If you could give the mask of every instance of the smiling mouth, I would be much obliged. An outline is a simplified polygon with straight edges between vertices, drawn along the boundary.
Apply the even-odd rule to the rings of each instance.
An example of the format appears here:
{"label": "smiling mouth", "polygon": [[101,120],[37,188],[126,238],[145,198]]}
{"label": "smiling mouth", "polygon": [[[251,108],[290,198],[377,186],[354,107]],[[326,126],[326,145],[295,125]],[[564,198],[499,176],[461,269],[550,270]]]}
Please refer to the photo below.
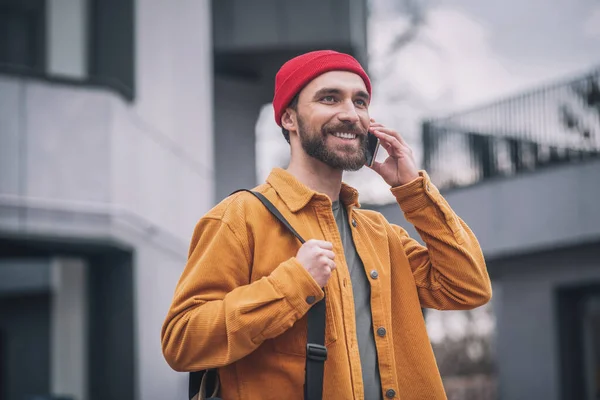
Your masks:
{"label": "smiling mouth", "polygon": [[353,133],[341,132],[335,132],[330,134],[338,138],[349,140],[351,140],[356,139],[358,135]]}

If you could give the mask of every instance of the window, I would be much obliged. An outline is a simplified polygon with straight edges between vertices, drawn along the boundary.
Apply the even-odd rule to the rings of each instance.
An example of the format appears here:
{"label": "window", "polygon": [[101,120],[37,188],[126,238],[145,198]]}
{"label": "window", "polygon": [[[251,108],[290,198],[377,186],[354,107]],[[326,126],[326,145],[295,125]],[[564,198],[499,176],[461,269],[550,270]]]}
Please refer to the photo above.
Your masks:
{"label": "window", "polygon": [[134,96],[134,13],[133,0],[0,0],[0,73],[15,74],[65,82],[110,87],[131,100]]}
{"label": "window", "polygon": [[583,322],[584,350],[584,366],[586,383],[587,399],[600,400],[600,294],[587,298],[584,307]]}
{"label": "window", "polygon": [[600,400],[600,285],[586,287],[562,289],[558,291],[558,310],[561,377],[562,399]]}
{"label": "window", "polygon": [[45,19],[45,0],[0,0],[0,65],[19,67],[36,70],[44,69],[45,61],[45,45],[44,41]]}

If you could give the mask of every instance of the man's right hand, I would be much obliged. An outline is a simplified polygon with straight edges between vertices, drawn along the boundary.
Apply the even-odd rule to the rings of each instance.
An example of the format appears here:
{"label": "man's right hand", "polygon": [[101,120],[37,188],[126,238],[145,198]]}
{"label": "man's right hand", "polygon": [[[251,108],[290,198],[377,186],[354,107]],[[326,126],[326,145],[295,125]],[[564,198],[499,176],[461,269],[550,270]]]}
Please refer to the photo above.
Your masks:
{"label": "man's right hand", "polygon": [[336,267],[334,260],[335,256],[332,243],[324,241],[311,239],[305,242],[298,251],[296,258],[310,274],[320,287],[324,287],[331,276],[331,273]]}

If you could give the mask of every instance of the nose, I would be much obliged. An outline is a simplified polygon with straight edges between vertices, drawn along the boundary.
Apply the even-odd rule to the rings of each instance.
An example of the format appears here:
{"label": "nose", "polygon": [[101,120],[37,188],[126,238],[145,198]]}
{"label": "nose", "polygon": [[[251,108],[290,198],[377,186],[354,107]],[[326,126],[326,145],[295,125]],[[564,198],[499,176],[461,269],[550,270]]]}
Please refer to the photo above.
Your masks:
{"label": "nose", "polygon": [[355,124],[359,122],[360,119],[355,106],[352,101],[346,101],[340,104],[340,111],[338,114],[338,119],[343,122]]}

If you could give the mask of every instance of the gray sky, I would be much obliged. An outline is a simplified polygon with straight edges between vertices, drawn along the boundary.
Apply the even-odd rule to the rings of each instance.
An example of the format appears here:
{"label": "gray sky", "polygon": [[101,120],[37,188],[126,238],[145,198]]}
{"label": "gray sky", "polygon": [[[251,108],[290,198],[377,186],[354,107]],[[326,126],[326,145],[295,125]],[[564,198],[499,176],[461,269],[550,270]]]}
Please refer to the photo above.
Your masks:
{"label": "gray sky", "polygon": [[596,0],[535,0],[519,1],[515,0],[493,1],[469,0],[438,0],[438,4],[452,7],[472,16],[488,26],[492,32],[490,43],[494,50],[510,59],[527,61],[533,63],[555,63],[567,60],[587,66],[592,62],[599,62],[600,46],[600,38],[585,33],[593,28],[585,24],[595,24],[596,32],[600,27],[600,3]]}
{"label": "gray sky", "polygon": [[[487,67],[494,61],[503,67],[509,75],[515,75],[511,82],[506,82],[508,91],[518,91],[558,78],[583,71],[600,64],[600,0],[529,0],[525,1],[513,0],[493,1],[471,0],[414,0],[428,5],[428,23],[418,40],[426,38],[430,42],[441,47],[442,52],[454,52],[466,62],[476,62],[487,59]],[[401,19],[404,0],[371,0],[374,21],[395,18]],[[381,40],[373,40],[376,35],[373,28],[370,33],[370,46],[372,51]],[[494,75],[494,70],[484,71],[490,80],[506,78]],[[429,60],[410,58],[402,62],[418,62],[422,65]],[[490,97],[496,96],[496,90],[490,90]],[[460,84],[469,85],[466,80]],[[463,105],[460,100],[457,105]]]}

